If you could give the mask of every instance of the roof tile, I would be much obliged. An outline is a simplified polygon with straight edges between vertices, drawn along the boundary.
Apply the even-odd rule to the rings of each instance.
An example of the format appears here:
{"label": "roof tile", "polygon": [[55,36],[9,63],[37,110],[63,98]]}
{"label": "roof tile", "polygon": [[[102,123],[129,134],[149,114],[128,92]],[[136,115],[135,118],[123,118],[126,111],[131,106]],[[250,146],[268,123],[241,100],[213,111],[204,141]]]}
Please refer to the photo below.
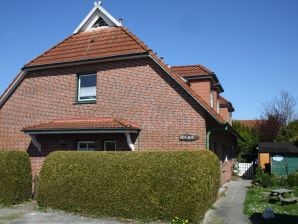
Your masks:
{"label": "roof tile", "polygon": [[138,41],[136,37],[126,29],[122,27],[109,27],[107,28],[101,28],[95,29],[91,31],[78,33],[71,36],[67,38],[63,41],[59,43],[55,46],[42,54],[24,66],[25,68],[28,67],[45,65],[61,63],[72,62],[83,60],[89,60],[108,57],[132,54],[143,53],[150,51],[150,50],[142,41]]}
{"label": "roof tile", "polygon": [[69,130],[84,130],[105,129],[139,129],[138,126],[128,121],[120,119],[112,118],[101,118],[83,119],[79,119],[73,118],[75,119],[60,119],[49,121],[51,122],[37,124],[35,125],[23,128],[22,132],[23,130],[24,132],[37,131],[48,131]]}
{"label": "roof tile", "polygon": [[214,75],[214,73],[210,70],[204,66],[202,65],[196,64],[198,65],[177,66],[172,66],[171,69],[175,72],[179,74],[180,76],[185,77],[199,76],[206,75]]}

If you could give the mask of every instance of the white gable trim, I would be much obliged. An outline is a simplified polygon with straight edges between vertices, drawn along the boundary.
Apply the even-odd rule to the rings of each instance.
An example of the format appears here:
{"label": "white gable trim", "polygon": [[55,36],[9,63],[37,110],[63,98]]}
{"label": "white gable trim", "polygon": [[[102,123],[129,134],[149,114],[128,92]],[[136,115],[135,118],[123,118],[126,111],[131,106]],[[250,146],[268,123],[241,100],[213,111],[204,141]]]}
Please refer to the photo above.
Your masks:
{"label": "white gable trim", "polygon": [[0,110],[1,108],[6,101],[10,96],[12,92],[13,92],[23,79],[27,72],[26,71],[23,71],[19,72],[17,76],[13,82],[11,84],[0,97]]}
{"label": "white gable trim", "polygon": [[101,2],[95,2],[93,8],[83,20],[77,28],[75,29],[74,34],[88,30],[92,28],[92,27],[100,17],[111,27],[114,26],[122,26],[122,24],[117,20],[108,12],[101,6]]}

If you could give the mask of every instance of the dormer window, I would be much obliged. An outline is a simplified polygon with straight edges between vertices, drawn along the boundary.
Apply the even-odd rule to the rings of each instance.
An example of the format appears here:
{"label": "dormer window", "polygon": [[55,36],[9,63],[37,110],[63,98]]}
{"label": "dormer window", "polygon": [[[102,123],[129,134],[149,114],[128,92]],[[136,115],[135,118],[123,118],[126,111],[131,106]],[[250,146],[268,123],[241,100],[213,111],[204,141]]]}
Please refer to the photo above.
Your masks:
{"label": "dormer window", "polygon": [[78,78],[78,98],[78,102],[95,101],[96,99],[96,74],[86,74],[82,75],[79,75]]}
{"label": "dormer window", "polygon": [[108,26],[108,25],[100,16],[99,18],[92,27],[93,28],[101,27],[104,26]]}
{"label": "dormer window", "polygon": [[211,88],[210,95],[210,105],[213,109],[214,105],[213,92]]}

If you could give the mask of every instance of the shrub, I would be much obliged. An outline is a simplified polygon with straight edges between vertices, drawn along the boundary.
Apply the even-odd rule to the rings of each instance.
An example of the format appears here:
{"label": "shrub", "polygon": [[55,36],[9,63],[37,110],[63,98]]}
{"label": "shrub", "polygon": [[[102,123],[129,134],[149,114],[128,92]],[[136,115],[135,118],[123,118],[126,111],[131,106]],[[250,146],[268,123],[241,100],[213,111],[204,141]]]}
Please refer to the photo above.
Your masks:
{"label": "shrub", "polygon": [[119,152],[115,153],[107,152],[54,152],[47,157],[40,174],[39,184],[37,188],[37,198],[39,206],[91,215],[130,218],[145,220],[172,220],[175,216],[195,222],[203,218],[204,214],[216,199],[219,186],[220,175],[218,159],[212,152],[205,151],[181,152]]}
{"label": "shrub", "polygon": [[288,184],[293,187],[294,186],[298,186],[298,172],[294,172],[296,173],[289,174],[287,180]]}
{"label": "shrub", "polygon": [[272,186],[273,184],[272,178],[268,173],[264,173],[262,176],[261,181],[261,186],[266,188]]}
{"label": "shrub", "polygon": [[264,174],[264,170],[260,167],[259,166],[256,168],[256,172],[254,178],[254,182],[257,184],[261,184],[262,178],[262,177]]}
{"label": "shrub", "polygon": [[271,174],[271,176],[272,186],[277,187],[287,187],[288,183],[287,182],[287,176],[278,176],[274,174]]}
{"label": "shrub", "polygon": [[14,151],[0,151],[0,175],[1,179],[0,184],[0,204],[4,205],[8,205],[20,203],[30,199],[31,195],[31,186],[32,182],[31,175],[31,168],[29,158],[26,152]]}

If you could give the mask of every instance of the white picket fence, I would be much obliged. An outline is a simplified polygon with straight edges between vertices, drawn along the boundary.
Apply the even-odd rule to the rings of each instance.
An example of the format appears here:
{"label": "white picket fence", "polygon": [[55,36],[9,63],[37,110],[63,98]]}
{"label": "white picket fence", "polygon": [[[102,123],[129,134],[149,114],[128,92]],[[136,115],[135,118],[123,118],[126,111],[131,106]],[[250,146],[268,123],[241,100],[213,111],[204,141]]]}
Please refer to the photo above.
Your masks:
{"label": "white picket fence", "polygon": [[253,162],[251,163],[238,163],[239,167],[239,171],[238,175],[241,176],[249,177],[253,177],[254,169],[253,171],[254,165],[253,167]]}

